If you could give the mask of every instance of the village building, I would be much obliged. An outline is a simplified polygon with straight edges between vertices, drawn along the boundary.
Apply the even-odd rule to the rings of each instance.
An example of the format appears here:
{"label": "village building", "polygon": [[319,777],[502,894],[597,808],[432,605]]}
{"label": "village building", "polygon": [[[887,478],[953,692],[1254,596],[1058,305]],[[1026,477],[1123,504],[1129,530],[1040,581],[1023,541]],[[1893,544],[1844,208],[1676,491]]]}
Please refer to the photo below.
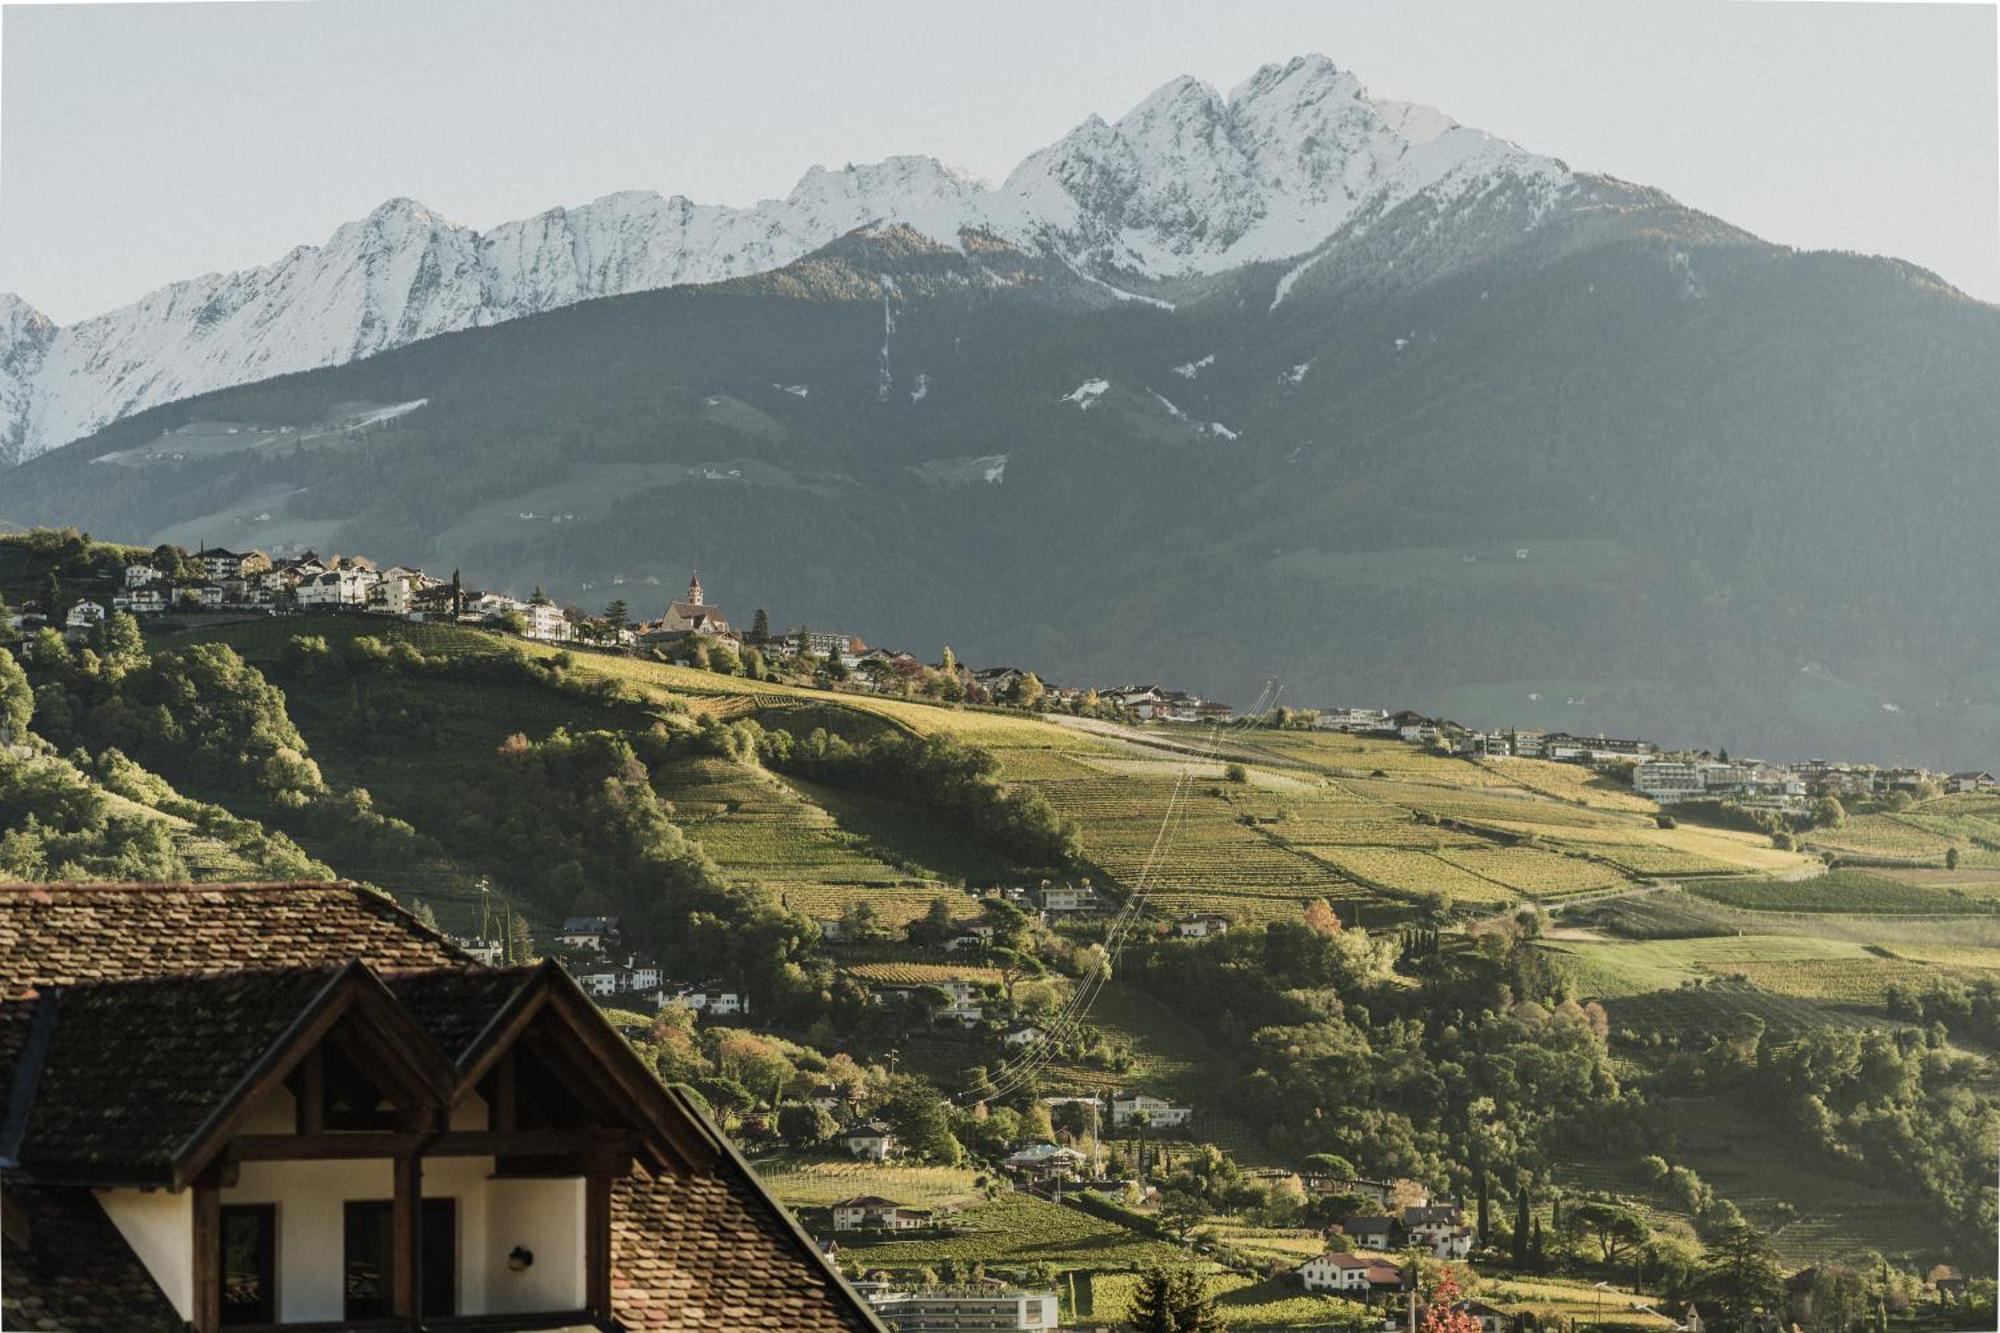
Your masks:
{"label": "village building", "polygon": [[720,608],[707,602],[697,573],[692,575],[685,599],[671,602],[660,619],[640,628],[638,636],[641,642],[652,643],[674,642],[694,635],[711,636],[727,634],[731,628]]}
{"label": "village building", "polygon": [[1002,1330],[1014,1333],[1032,1333],[1059,1328],[1061,1305],[1053,1292],[1030,1292],[1009,1287],[996,1281],[962,1286],[899,1290],[883,1285],[864,1285],[865,1297],[885,1326],[899,1333],[962,1333],[967,1330]]}
{"label": "village building", "polygon": [[1044,1039],[1045,1034],[1041,1028],[1033,1025],[1022,1025],[1007,1030],[1001,1034],[1000,1039],[1002,1045],[1010,1049],[1017,1049],[1035,1045]]}
{"label": "village building", "polygon": [[1308,1291],[1334,1291],[1341,1292],[1366,1291],[1369,1286],[1369,1270],[1376,1266],[1377,1261],[1366,1259],[1348,1252],[1330,1251],[1303,1262],[1295,1271]]}
{"label": "village building", "polygon": [[1003,1161],[1003,1167],[1036,1181],[1044,1181],[1075,1176],[1088,1161],[1082,1153],[1074,1148],[1043,1142],[1028,1145],[1009,1154]]}
{"label": "village building", "polygon": [[1451,1307],[1452,1311],[1475,1320],[1481,1333],[1505,1333],[1513,1325],[1513,1319],[1507,1313],[1484,1301],[1476,1299],[1462,1300]]}
{"label": "village building", "polygon": [[1229,927],[1229,917],[1214,913],[1194,913],[1180,918],[1173,924],[1173,933],[1180,938],[1202,939],[1227,934]]}
{"label": "village building", "polygon": [[836,1232],[867,1231],[902,1231],[919,1229],[932,1225],[935,1217],[930,1210],[906,1208],[891,1200],[877,1196],[863,1195],[840,1200],[830,1206],[833,1227]]}
{"label": "village building", "polygon": [[0,1087],[8,1091],[0,1144],[0,1325],[94,1333],[213,1333],[237,1325],[506,1330],[587,1326],[656,1333],[717,1327],[703,1311],[728,1310],[731,1325],[833,1332],[877,1327],[864,1306],[692,1102],[665,1086],[557,965],[484,969],[382,895],[349,883],[267,885],[37,885],[0,891]]}
{"label": "village building", "polygon": [[1111,1105],[1111,1121],[1114,1126],[1122,1127],[1137,1123],[1142,1116],[1150,1127],[1177,1127],[1186,1125],[1192,1116],[1192,1108],[1173,1105],[1164,1099],[1143,1093],[1131,1092],[1114,1094]]}
{"label": "village building", "polygon": [[895,1137],[884,1123],[874,1120],[856,1121],[842,1128],[835,1137],[835,1141],[853,1157],[866,1160],[883,1161],[897,1151],[898,1147]]}
{"label": "village building", "polygon": [[1351,1243],[1362,1248],[1381,1250],[1394,1248],[1399,1237],[1399,1225],[1396,1219],[1385,1215],[1349,1216],[1341,1221],[1341,1229]]}
{"label": "village building", "polygon": [[709,982],[700,984],[671,987],[661,993],[660,1008],[673,1003],[693,1010],[699,1015],[710,1018],[739,1017],[750,1012],[750,1000],[748,994],[738,987],[728,986],[719,982]]}
{"label": "village building", "polygon": [[573,916],[565,919],[557,933],[556,939],[566,947],[602,950],[618,939],[618,918],[614,916]]}

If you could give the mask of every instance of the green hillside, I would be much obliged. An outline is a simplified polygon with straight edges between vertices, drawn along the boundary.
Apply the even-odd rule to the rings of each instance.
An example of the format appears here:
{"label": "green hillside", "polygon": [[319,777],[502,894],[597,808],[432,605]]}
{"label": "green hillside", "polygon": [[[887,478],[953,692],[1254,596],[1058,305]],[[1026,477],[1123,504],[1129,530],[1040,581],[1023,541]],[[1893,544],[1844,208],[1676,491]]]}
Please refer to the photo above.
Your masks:
{"label": "green hillside", "polygon": [[[851,1192],[950,1210],[937,1230],[842,1246],[855,1270],[1001,1271],[1056,1283],[1073,1312],[1126,1309],[1136,1267],[1195,1251],[1235,1323],[1277,1327],[1341,1315],[1268,1276],[1323,1240],[1344,1204],[1298,1187],[1315,1154],[1492,1205],[1476,1279],[1511,1308],[1575,1311],[1602,1282],[1692,1291],[1701,1252],[1748,1227],[1786,1261],[1978,1266],[1994,1206],[1991,1166],[2000,1028],[2000,918],[1982,871],[1840,870],[1748,834],[1660,822],[1631,792],[1561,764],[1450,759],[1403,743],[1255,729],[1141,726],[839,692],[382,618],[293,615],[139,638],[119,618],[91,644],[17,643],[28,689],[0,688],[29,726],[0,765],[0,875],[15,879],[347,875],[381,886],[457,933],[511,939],[516,956],[549,952],[563,916],[607,911],[677,981],[723,980],[754,997],[748,1020],[698,1023],[687,1009],[614,1016],[659,1072],[704,1099],[806,1216]],[[1011,1191],[995,1164],[1022,1141],[1052,1138],[1098,1155],[1100,1170],[1160,1191],[1077,1206]],[[1185,1128],[1092,1125],[1061,1098],[1142,1091],[1193,1111]],[[1610,1260],[1558,1218],[1598,1205],[1635,1210],[1650,1246]],[[910,1151],[884,1167],[845,1160],[827,1136],[854,1111],[885,1118]],[[1026,908],[1041,887],[1090,881],[1107,911],[1041,920]],[[1985,806],[1942,797],[1910,809],[1971,850]],[[1227,918],[1226,935],[1175,940],[1171,924],[1194,908]],[[968,985],[982,1012],[963,1026],[941,1017],[947,983]],[[1511,1239],[1521,1207],[1551,1232],[1539,1250]],[[1045,1032],[1039,1045],[1013,1050],[1000,1035],[1025,1021]],[[1652,1266],[1670,1252],[1695,1255],[1684,1279]],[[968,951],[945,947],[976,925],[994,934]],[[832,1116],[807,1100],[827,1086],[844,1105]]]}

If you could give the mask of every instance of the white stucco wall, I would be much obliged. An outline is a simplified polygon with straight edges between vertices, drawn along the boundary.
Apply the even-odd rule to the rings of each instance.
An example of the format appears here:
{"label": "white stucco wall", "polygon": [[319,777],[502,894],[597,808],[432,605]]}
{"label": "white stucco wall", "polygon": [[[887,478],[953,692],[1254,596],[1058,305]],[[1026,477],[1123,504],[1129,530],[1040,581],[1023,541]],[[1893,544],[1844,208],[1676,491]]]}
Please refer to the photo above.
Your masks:
{"label": "white stucco wall", "polygon": [[100,1205],[183,1319],[193,1318],[192,1290],[193,1278],[192,1248],[193,1232],[192,1193],[170,1193],[164,1190],[111,1189],[96,1191]]}
{"label": "white stucco wall", "polygon": [[[487,1314],[582,1309],[587,1297],[584,1267],[585,1223],[585,1183],[580,1179],[518,1179],[488,1181],[487,1232],[491,1255],[487,1268]],[[505,1257],[518,1245],[534,1252],[534,1264],[521,1274],[508,1271]]]}

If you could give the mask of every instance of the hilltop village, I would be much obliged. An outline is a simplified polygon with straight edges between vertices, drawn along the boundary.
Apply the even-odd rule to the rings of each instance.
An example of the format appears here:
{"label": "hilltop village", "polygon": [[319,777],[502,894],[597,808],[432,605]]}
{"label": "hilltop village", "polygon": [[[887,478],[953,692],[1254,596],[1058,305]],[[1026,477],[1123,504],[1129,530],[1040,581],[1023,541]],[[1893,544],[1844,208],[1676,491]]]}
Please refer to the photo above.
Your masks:
{"label": "hilltop village", "polygon": [[[1974,1256],[1994,1202],[1979,1152],[1996,1120],[1975,1093],[1999,1034],[2000,804],[1990,776],[1828,762],[1781,766],[1621,738],[1465,726],[1391,708],[1231,708],[1160,686],[1063,687],[1031,671],[872,648],[856,634],[736,622],[697,577],[656,615],[615,602],[596,616],[354,556],[117,548],[43,532],[0,542],[7,656],[0,664],[0,878],[43,881],[368,880],[424,953],[574,992],[626,1051],[744,1150],[761,1182],[811,1238],[805,1281],[835,1281],[888,1328],[1266,1328],[1518,1333],[1547,1329],[1945,1328],[1991,1305],[1993,1284]],[[608,1308],[652,1260],[616,1243],[575,1257],[589,1309]],[[264,890],[250,890],[201,929],[249,954],[251,922]],[[586,1135],[609,1136],[644,1108],[604,1104]],[[597,1039],[578,1012],[534,1047]],[[490,1302],[505,1290],[500,1251],[479,1272]],[[460,1022],[409,992],[419,1022]],[[612,1223],[649,1204],[616,1192]],[[557,1148],[592,1161],[573,1125]]]}
{"label": "hilltop village", "polygon": [[[1224,724],[1236,718],[1231,705],[1154,684],[1061,685],[1017,665],[974,667],[960,663],[947,647],[935,663],[905,651],[870,646],[860,634],[802,626],[774,631],[761,608],[744,629],[708,598],[696,571],[682,598],[667,601],[657,619],[633,619],[633,607],[621,597],[596,614],[556,603],[537,588],[528,598],[478,589],[407,564],[380,565],[366,555],[268,554],[262,551],[163,546],[73,569],[68,581],[52,576],[35,596],[5,611],[4,626],[18,635],[49,625],[82,640],[114,610],[129,613],[149,625],[204,624],[239,615],[353,614],[496,628],[539,642],[648,654],[726,674],[782,675],[834,689],[1163,723]],[[1469,758],[1534,758],[1593,766],[1622,775],[1637,793],[1666,806],[1726,801],[1745,810],[1798,816],[1822,799],[2000,790],[2000,781],[1987,771],[1944,771],[1822,759],[1780,764],[1701,751],[1667,751],[1647,740],[1510,728],[1476,729],[1407,709],[1287,707],[1257,714],[1260,725],[1387,737]]]}

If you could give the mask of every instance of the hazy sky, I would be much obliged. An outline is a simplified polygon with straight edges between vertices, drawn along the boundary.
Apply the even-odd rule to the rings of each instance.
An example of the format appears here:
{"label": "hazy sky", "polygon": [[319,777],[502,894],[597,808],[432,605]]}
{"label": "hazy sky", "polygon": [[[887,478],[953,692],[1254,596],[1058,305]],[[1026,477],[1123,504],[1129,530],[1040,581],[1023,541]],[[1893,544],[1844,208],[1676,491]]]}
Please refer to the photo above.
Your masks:
{"label": "hazy sky", "polygon": [[735,204],[786,193],[806,167],[925,152],[992,179],[1093,111],[1112,119],[1171,76],[1188,71],[1226,91],[1261,64],[1317,49],[1382,95],[1418,101],[1581,168],[1648,183],[1778,242],[1903,255],[1986,300],[2000,300],[2000,184],[1993,6],[1646,0],[1322,0],[1318,3],[878,0],[820,3],[749,0],[315,0],[311,2],[5,7],[0,60],[0,281],[61,322],[100,312],[177,278],[268,261],[401,193],[476,227],[634,187]]}

